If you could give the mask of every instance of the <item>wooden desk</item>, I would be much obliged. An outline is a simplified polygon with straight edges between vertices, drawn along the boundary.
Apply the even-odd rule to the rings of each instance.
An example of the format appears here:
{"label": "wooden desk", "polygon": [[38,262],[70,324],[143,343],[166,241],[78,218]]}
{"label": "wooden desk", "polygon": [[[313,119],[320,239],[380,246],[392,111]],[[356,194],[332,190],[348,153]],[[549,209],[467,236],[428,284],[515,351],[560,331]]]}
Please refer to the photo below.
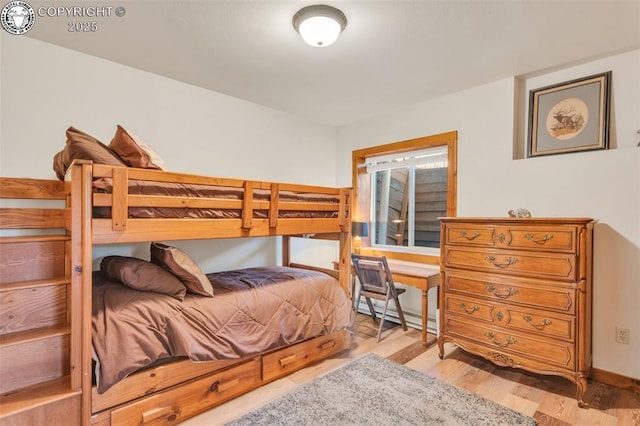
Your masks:
{"label": "wooden desk", "polygon": [[[403,261],[387,258],[387,262],[391,271],[395,283],[407,285],[420,289],[422,293],[422,344],[426,346],[427,342],[428,297],[428,289],[440,286],[440,269],[439,265],[435,265]],[[352,298],[356,298],[355,291],[355,286],[356,278],[352,267],[352,286],[351,290]],[[339,262],[333,261],[334,268],[338,268]]]}

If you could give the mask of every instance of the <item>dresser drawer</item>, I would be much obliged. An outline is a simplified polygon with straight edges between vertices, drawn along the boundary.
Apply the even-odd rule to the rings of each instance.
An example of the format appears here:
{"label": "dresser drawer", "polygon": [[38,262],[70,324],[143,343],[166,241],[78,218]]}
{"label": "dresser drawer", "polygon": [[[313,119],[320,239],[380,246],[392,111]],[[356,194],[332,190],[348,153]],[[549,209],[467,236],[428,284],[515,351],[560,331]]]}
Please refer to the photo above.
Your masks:
{"label": "dresser drawer", "polygon": [[568,286],[557,285],[552,282],[512,278],[499,276],[446,269],[444,273],[443,291],[447,294],[452,293],[464,295],[481,297],[490,301],[515,304],[547,310],[553,310],[570,314],[575,314],[575,288]]}
{"label": "dresser drawer", "polygon": [[500,228],[496,231],[497,239],[504,235],[504,246],[509,248],[518,249],[532,249],[538,251],[561,252],[575,253],[577,244],[577,226],[558,226],[554,227],[546,226],[521,226],[517,227]]}
{"label": "dresser drawer", "polygon": [[497,224],[493,225],[473,224],[449,224],[446,229],[445,244],[461,245],[472,247],[488,247],[522,249],[529,249],[538,251],[561,252],[567,252],[572,253],[576,251],[577,241],[577,226],[525,225],[507,225]]}
{"label": "dresser drawer", "polygon": [[493,350],[509,353],[509,352],[521,355],[547,363],[566,368],[575,368],[575,347],[573,343],[560,340],[547,339],[533,335],[518,332],[495,327],[491,327],[476,323],[469,323],[452,316],[446,319],[443,329],[444,333],[466,339],[475,342]]}
{"label": "dresser drawer", "polygon": [[447,226],[445,238],[446,244],[463,245],[473,246],[492,247],[496,244],[494,238],[496,226],[473,224],[451,224]]}
{"label": "dresser drawer", "polygon": [[575,281],[577,272],[576,267],[576,256],[572,254],[552,253],[536,253],[532,252],[467,248],[447,246],[442,254],[445,267],[456,267],[500,274],[526,276],[540,278],[561,279],[567,281]]}
{"label": "dresser drawer", "polygon": [[527,333],[531,333],[556,338],[561,338],[570,341],[575,341],[575,317],[561,314],[535,310],[529,310],[507,305],[508,306],[496,306],[495,310],[496,324],[501,325],[508,329],[519,330]]}
{"label": "dresser drawer", "polygon": [[469,320],[485,322],[508,329],[519,330],[530,333],[573,341],[575,321],[573,316],[514,306],[495,303],[480,299],[464,298],[445,295],[445,307],[447,314],[453,314]]}
{"label": "dresser drawer", "polygon": [[447,313],[456,314],[475,320],[480,320],[488,322],[494,322],[494,312],[493,312],[495,305],[489,301],[479,299],[463,298],[457,297],[447,294],[445,297],[445,309]]}
{"label": "dresser drawer", "polygon": [[318,337],[271,353],[263,356],[263,379],[265,383],[288,374],[309,364],[322,357],[323,358],[343,350],[350,347],[350,334],[346,331],[330,334],[332,335]]}
{"label": "dresser drawer", "polygon": [[260,359],[256,358],[250,361],[221,372],[213,374],[177,387],[166,390],[122,407],[111,412],[111,424],[120,426],[129,425],[167,425],[176,424],[191,416],[259,386],[261,382],[260,372],[261,366]]}

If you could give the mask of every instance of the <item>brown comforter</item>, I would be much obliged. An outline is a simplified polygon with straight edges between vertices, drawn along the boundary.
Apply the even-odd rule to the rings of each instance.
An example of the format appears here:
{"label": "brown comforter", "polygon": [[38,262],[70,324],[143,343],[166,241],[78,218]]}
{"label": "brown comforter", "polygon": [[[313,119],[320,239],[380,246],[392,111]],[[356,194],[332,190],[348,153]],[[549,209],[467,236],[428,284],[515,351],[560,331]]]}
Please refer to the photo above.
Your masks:
{"label": "brown comforter", "polygon": [[97,362],[96,374],[100,394],[132,372],[164,358],[187,357],[195,361],[234,359],[248,356],[317,336],[327,334],[350,327],[352,322],[352,310],[344,292],[335,279],[321,272],[284,267],[259,267],[233,271],[207,274],[214,288],[214,298],[202,297],[188,293],[184,301],[159,293],[137,291],[110,280],[99,272],[94,272],[93,291],[93,345]]}

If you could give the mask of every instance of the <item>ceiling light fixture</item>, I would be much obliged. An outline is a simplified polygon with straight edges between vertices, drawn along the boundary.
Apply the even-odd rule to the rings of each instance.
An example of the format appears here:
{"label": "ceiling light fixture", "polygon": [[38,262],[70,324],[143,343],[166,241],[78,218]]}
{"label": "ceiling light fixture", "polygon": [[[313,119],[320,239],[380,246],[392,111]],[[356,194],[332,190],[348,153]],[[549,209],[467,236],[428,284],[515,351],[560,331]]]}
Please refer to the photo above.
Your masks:
{"label": "ceiling light fixture", "polygon": [[344,29],[347,23],[346,17],[342,11],[333,7],[326,5],[313,5],[302,8],[293,17],[292,22],[295,29],[301,36],[305,42],[314,47],[325,47],[330,45],[336,41],[339,35]]}

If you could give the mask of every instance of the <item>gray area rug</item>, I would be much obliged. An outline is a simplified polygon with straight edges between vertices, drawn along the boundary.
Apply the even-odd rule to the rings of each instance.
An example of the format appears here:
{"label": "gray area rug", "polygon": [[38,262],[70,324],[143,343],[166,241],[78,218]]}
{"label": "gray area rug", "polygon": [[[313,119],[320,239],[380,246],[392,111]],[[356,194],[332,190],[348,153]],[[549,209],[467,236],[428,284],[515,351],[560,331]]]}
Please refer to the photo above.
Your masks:
{"label": "gray area rug", "polygon": [[537,425],[534,419],[422,373],[373,354],[369,354],[294,390],[288,394],[228,424],[228,426],[255,425],[466,425],[472,426],[487,425]]}

